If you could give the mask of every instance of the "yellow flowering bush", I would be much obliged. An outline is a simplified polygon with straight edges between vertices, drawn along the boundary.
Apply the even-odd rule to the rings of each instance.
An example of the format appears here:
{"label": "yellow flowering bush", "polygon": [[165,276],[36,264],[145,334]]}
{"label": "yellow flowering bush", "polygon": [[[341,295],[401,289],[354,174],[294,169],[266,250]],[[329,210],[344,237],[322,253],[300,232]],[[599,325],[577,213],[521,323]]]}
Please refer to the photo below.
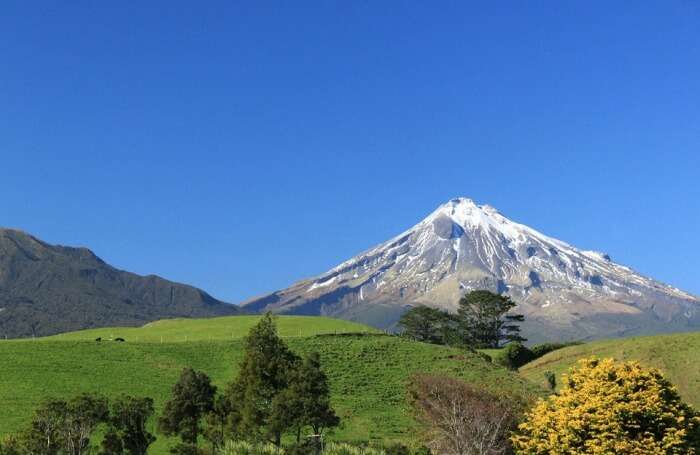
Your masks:
{"label": "yellow flowering bush", "polygon": [[561,392],[537,403],[518,427],[518,432],[511,438],[516,453],[529,455],[540,454],[605,454],[636,455],[657,454],[700,455],[700,415],[688,405],[682,402],[675,388],[655,369],[644,368],[636,362],[615,363],[613,359],[600,360],[592,358],[582,360],[563,377]]}

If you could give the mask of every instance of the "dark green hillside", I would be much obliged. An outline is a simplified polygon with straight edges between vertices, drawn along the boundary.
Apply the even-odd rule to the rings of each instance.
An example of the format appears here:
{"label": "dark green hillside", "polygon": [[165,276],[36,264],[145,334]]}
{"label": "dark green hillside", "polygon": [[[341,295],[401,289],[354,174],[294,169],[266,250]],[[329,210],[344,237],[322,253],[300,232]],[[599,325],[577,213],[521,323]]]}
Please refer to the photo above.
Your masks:
{"label": "dark green hillside", "polygon": [[141,276],[116,269],[103,261],[87,248],[74,248],[48,244],[22,231],[0,228],[0,338],[10,338],[40,336],[87,328],[124,325],[138,326],[154,320],[177,317],[207,317],[240,314],[240,308],[217,300],[201,290],[190,286],[172,282],[156,276]]}

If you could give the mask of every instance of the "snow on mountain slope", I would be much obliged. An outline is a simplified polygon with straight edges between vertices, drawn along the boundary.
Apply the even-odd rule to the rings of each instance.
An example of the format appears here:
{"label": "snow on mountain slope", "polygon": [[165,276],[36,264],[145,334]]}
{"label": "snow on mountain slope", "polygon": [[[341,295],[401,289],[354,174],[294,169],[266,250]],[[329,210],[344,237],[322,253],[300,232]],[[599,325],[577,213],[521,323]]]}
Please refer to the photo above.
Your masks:
{"label": "snow on mountain slope", "polygon": [[423,304],[454,310],[461,295],[470,290],[489,289],[510,295],[519,305],[518,311],[526,315],[525,333],[533,341],[552,339],[582,339],[700,329],[700,301],[697,297],[643,276],[624,266],[615,263],[605,254],[593,251],[582,251],[562,241],[546,236],[527,226],[513,222],[488,205],[478,205],[468,198],[458,198],[445,203],[417,225],[388,241],[353,258],[315,278],[299,282],[287,289],[247,302],[246,309],[298,314],[320,314],[356,320],[389,328],[409,306]]}

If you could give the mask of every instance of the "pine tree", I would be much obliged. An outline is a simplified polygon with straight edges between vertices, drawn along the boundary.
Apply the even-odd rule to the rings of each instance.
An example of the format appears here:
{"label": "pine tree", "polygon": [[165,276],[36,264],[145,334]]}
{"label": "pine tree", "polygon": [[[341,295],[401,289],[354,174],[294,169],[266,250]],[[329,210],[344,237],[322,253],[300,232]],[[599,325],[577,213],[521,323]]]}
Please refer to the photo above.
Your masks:
{"label": "pine tree", "polygon": [[339,425],[340,421],[330,403],[330,390],[327,377],[321,368],[320,357],[317,353],[311,353],[291,375],[288,387],[277,396],[273,402],[272,423],[282,428],[293,428],[298,445],[303,429],[309,427],[315,436],[320,437],[324,430]]}
{"label": "pine tree", "polygon": [[448,344],[453,341],[455,318],[446,311],[421,305],[411,309],[402,315],[399,324],[403,329],[402,335],[418,341],[436,344]]}
{"label": "pine tree", "polygon": [[245,355],[238,376],[230,385],[226,394],[232,414],[230,417],[234,433],[245,439],[261,441],[267,440],[279,445],[281,441],[281,435],[287,429],[281,427],[279,422],[272,422],[273,402],[276,396],[286,389],[290,379],[290,373],[296,369],[300,359],[287,346],[277,333],[275,322],[271,314],[267,313],[251,330],[245,341]]}
{"label": "pine tree", "polygon": [[216,387],[212,385],[209,377],[205,374],[186,367],[182,372],[178,382],[173,386],[171,399],[166,404],[163,412],[158,421],[159,430],[166,435],[178,435],[185,444],[196,447],[198,438],[202,430],[200,424],[202,420],[213,408]]}
{"label": "pine tree", "polygon": [[518,322],[524,321],[524,316],[519,314],[506,314],[517,305],[509,297],[500,295],[484,290],[477,290],[466,294],[459,302],[458,316],[460,336],[463,342],[476,348],[496,348],[501,347],[502,343],[527,341],[519,334],[520,328]]}

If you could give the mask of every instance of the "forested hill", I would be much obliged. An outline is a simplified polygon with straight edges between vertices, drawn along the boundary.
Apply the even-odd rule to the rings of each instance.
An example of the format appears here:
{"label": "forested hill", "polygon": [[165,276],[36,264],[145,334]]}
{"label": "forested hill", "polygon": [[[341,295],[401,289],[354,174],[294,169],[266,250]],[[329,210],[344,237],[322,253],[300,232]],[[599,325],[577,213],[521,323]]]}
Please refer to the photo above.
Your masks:
{"label": "forested hill", "polygon": [[41,336],[81,329],[110,326],[137,326],[154,320],[177,317],[205,317],[240,314],[241,310],[236,306],[225,303],[194,287],[169,281],[154,275],[141,276],[111,267],[88,249],[50,245],[22,231],[0,228],[0,338]]}

